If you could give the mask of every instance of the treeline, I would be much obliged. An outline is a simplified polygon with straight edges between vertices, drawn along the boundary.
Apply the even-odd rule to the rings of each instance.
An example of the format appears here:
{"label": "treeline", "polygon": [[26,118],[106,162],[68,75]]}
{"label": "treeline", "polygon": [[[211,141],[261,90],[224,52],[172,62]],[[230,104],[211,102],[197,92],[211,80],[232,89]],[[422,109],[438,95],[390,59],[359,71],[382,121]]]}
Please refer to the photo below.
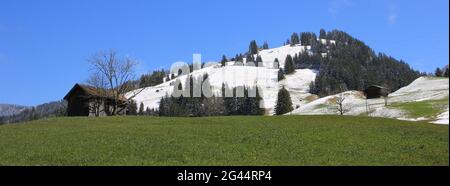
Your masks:
{"label": "treeline", "polygon": [[[263,115],[266,111],[262,108],[258,108],[262,99],[258,90],[256,87],[236,87],[231,89],[225,84],[222,85],[221,95],[214,95],[206,97],[203,93],[198,97],[193,97],[194,93],[194,81],[200,84],[206,85],[206,87],[210,85],[207,73],[203,77],[197,78],[190,76],[186,80],[185,87],[183,87],[181,82],[177,80],[174,87],[174,91],[189,91],[189,96],[182,96],[176,97],[167,95],[161,99],[158,111],[159,116],[164,116],[181,117],[185,116],[196,117],[208,116],[231,115]],[[203,90],[197,90],[201,93]]]}
{"label": "treeline", "polygon": [[0,117],[0,124],[16,123],[29,121],[50,117],[55,117],[66,116],[67,105],[67,101],[61,100],[63,101],[56,101],[39,105],[34,107],[27,108],[20,112],[20,113],[8,116],[4,116]]}
{"label": "treeline", "polygon": [[168,80],[172,78],[167,75],[168,73],[163,70],[156,70],[151,73],[142,75],[139,80],[139,88],[141,88],[153,86],[158,85],[164,82],[164,79]]}
{"label": "treeline", "polygon": [[442,68],[436,68],[434,75],[437,77],[449,77],[449,69],[448,65]]}
{"label": "treeline", "polygon": [[362,90],[369,86],[374,84],[383,86],[387,88],[391,91],[395,91],[409,84],[423,74],[412,69],[406,62],[400,61],[382,53],[377,54],[369,47],[362,42],[341,31],[335,30],[326,34],[325,37],[336,41],[336,43],[320,49],[327,49],[327,56],[318,61],[321,63],[318,68],[319,72],[310,92],[322,96],[339,93],[342,86],[350,90]]}

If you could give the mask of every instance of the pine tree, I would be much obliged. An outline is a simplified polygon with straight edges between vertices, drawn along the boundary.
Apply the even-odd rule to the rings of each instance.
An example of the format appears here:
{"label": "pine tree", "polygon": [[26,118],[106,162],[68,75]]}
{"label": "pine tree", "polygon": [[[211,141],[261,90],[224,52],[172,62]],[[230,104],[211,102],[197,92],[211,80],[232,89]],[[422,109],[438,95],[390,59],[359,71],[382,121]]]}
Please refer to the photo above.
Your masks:
{"label": "pine tree", "polygon": [[128,109],[128,115],[137,115],[137,111],[138,107],[137,109],[137,104],[136,102],[132,100],[128,106],[127,111]]}
{"label": "pine tree", "polygon": [[249,50],[249,54],[258,54],[258,46],[255,40],[252,40],[250,43]]}
{"label": "pine tree", "polygon": [[269,46],[267,42],[264,42],[264,43],[262,47],[264,49],[269,49]]}
{"label": "pine tree", "polygon": [[293,111],[292,101],[291,100],[289,92],[284,87],[278,91],[277,102],[275,107],[275,111],[276,115],[282,115],[287,113]]}
{"label": "pine tree", "polygon": [[445,69],[444,76],[445,77],[449,77],[449,69],[448,65]]}
{"label": "pine tree", "polygon": [[436,68],[435,72],[435,76],[437,77],[441,77],[443,74],[442,70],[440,68]]}
{"label": "pine tree", "polygon": [[280,68],[278,72],[278,81],[280,81],[286,78],[285,77],[283,70]]}
{"label": "pine tree", "polygon": [[298,34],[294,32],[291,36],[290,45],[293,46],[297,44],[299,44],[300,41],[299,36]]}
{"label": "pine tree", "polygon": [[255,60],[252,54],[248,54],[246,57],[246,63],[250,63],[253,62],[254,64]]}
{"label": "pine tree", "polygon": [[255,65],[257,67],[260,65],[258,64],[263,62],[263,61],[261,56],[259,55],[257,55]]}
{"label": "pine tree", "polygon": [[277,68],[276,69],[280,68],[279,62],[278,58],[275,58],[274,61],[273,68]]}
{"label": "pine tree", "polygon": [[320,33],[319,38],[322,39],[326,39],[327,38],[326,31],[324,29],[320,29]]}
{"label": "pine tree", "polygon": [[291,56],[289,55],[287,55],[285,62],[284,70],[285,74],[290,74],[294,72],[295,70],[293,60]]}
{"label": "pine tree", "polygon": [[226,62],[228,62],[228,60],[224,54],[222,57],[221,63],[222,67],[226,66]]}
{"label": "pine tree", "polygon": [[143,102],[141,102],[139,108],[138,114],[140,115],[144,115],[144,106]]}

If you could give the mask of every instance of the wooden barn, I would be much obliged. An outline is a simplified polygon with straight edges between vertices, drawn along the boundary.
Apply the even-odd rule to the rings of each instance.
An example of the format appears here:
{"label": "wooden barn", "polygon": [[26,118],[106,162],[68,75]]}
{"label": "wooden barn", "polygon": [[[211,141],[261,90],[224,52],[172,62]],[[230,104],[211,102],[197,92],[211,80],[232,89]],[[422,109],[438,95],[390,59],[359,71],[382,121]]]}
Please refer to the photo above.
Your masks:
{"label": "wooden barn", "polygon": [[[111,115],[114,101],[112,92],[103,89],[99,89],[88,85],[75,84],[75,85],[67,94],[64,98],[68,102],[67,108],[67,112],[68,116],[106,116]],[[121,97],[119,101],[119,106],[120,114],[126,113],[127,98]]]}
{"label": "wooden barn", "polygon": [[368,87],[364,90],[365,97],[366,95],[366,99],[372,99],[384,97],[387,97],[389,93],[388,89],[384,87],[376,85],[372,85]]}

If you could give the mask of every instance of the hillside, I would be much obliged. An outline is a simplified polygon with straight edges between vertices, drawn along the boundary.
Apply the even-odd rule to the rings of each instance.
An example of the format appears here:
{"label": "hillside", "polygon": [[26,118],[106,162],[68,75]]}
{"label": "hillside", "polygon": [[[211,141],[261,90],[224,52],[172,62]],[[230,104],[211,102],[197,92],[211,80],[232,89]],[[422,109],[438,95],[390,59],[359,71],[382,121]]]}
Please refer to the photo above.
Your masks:
{"label": "hillside", "polygon": [[[229,61],[225,67],[216,66],[204,68],[193,72],[190,75],[197,77],[208,74],[213,91],[218,95],[222,87],[222,83],[226,83],[229,87],[246,86],[254,86],[256,82],[261,91],[262,96],[264,100],[264,106],[269,114],[273,114],[273,108],[275,104],[277,92],[281,86],[285,86],[296,99],[292,101],[298,105],[303,104],[305,98],[311,95],[309,92],[309,84],[315,80],[317,71],[310,69],[299,69],[294,73],[286,76],[286,79],[279,82],[277,78],[278,69],[274,67],[274,61],[275,57],[279,59],[280,66],[283,66],[287,55],[294,55],[297,53],[304,52],[305,47],[300,45],[292,46],[287,45],[280,47],[271,49],[261,50],[259,54],[265,62],[263,67],[235,66],[235,61]],[[178,78],[185,87],[187,75],[184,75],[158,85],[146,88],[137,96],[134,99],[138,104],[143,103],[145,108],[158,108],[160,99],[166,95],[170,95],[173,91],[173,85]],[[129,93],[128,96],[134,95]],[[246,57],[243,61],[246,62]]]}
{"label": "hillside", "polygon": [[[318,37],[313,33],[300,33],[299,38],[292,38],[295,42],[278,47],[262,49],[257,47],[256,42],[252,41],[250,47],[251,51],[239,55],[218,65],[197,70],[189,74],[195,78],[199,78],[206,74],[216,96],[221,95],[222,83],[232,88],[243,86],[258,86],[263,102],[262,104],[268,115],[273,115],[278,91],[283,86],[290,92],[294,108],[299,108],[320,96],[324,97],[342,92],[341,87],[345,87],[346,90],[362,90],[367,86],[373,84],[383,85],[394,91],[410,83],[419,77],[419,73],[413,70],[405,63],[384,54],[377,54],[362,42],[341,31],[334,30]],[[161,98],[171,94],[177,81],[181,81],[182,87],[186,87],[185,83],[188,75],[164,78],[164,83],[135,90],[126,94],[126,97],[131,97],[136,92],[142,92],[137,96],[133,98],[137,105],[143,104],[144,108],[158,110]],[[293,73],[285,74],[286,79],[278,81],[279,70],[285,72],[284,66],[288,55],[292,57]],[[151,78],[163,76],[164,71],[157,71],[150,75],[141,77],[141,85],[152,84],[159,79]],[[264,63],[257,67],[247,66],[247,60],[254,61],[258,59]],[[236,65],[239,60],[245,65]],[[274,61],[279,60],[278,66]]]}
{"label": "hillside", "polygon": [[240,116],[197,118],[137,117],[76,118],[49,118],[21,124],[0,126],[0,165],[286,165],[290,166],[301,165],[449,165],[448,126],[435,125],[419,122],[413,122],[379,118],[326,116],[310,116],[250,117]]}
{"label": "hillside", "polygon": [[54,101],[52,102],[46,103],[31,107],[25,107],[17,111],[16,113],[12,115],[8,115],[0,116],[0,124],[15,123],[28,121],[48,117],[65,116],[66,109],[68,104],[64,101]]}
{"label": "hillside", "polygon": [[386,108],[384,99],[372,99],[367,102],[368,107],[366,107],[366,101],[363,93],[356,91],[350,91],[335,95],[324,97],[301,106],[302,107],[293,111],[292,114],[305,115],[313,115],[336,114],[334,99],[340,95],[343,94],[346,100],[344,102],[345,106],[349,109],[348,115],[367,115],[375,117],[385,117],[416,121],[418,120],[441,124],[448,124],[449,96],[449,87],[448,78],[420,77],[409,85],[398,90],[390,94],[388,100],[388,105]]}

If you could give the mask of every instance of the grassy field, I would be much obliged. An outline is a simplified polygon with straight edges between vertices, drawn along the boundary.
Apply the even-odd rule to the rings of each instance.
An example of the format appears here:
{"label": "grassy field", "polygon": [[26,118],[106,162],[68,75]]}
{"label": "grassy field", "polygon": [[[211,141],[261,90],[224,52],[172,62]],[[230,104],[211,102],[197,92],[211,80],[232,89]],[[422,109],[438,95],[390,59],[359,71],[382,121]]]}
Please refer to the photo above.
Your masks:
{"label": "grassy field", "polygon": [[88,118],[51,118],[15,125],[0,126],[0,165],[444,165],[449,166],[449,128],[446,126],[379,118],[327,116],[284,116],[282,117],[232,117],[186,118],[132,117]]}
{"label": "grassy field", "polygon": [[438,100],[430,100],[414,102],[399,103],[395,103],[391,105],[389,105],[390,108],[394,108],[402,110],[407,112],[409,117],[414,118],[424,117],[429,118],[433,118],[445,111],[445,110],[448,106],[449,98],[448,97]]}

